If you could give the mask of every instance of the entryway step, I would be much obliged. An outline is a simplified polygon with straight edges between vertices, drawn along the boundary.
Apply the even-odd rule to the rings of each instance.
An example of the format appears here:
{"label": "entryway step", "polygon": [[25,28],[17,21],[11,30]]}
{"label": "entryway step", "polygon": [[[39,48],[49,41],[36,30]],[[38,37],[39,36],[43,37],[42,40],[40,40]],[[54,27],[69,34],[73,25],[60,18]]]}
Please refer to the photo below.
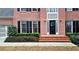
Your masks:
{"label": "entryway step", "polygon": [[39,41],[42,42],[70,42],[69,37],[40,37]]}

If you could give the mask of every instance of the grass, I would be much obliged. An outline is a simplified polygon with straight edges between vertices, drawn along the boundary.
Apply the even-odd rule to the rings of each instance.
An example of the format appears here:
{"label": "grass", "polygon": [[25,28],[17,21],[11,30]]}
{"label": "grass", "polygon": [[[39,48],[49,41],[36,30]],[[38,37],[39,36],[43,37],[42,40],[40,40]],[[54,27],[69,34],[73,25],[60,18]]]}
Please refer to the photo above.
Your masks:
{"label": "grass", "polygon": [[79,51],[79,47],[75,46],[0,46],[0,51]]}

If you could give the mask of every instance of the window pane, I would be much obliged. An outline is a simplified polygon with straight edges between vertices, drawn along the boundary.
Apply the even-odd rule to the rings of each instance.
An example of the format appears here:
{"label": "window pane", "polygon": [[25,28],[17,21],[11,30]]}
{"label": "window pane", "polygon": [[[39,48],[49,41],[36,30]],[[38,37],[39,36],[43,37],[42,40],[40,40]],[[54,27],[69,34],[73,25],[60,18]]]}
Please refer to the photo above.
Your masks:
{"label": "window pane", "polygon": [[21,8],[21,11],[27,12],[31,12],[31,8]]}
{"label": "window pane", "polygon": [[30,24],[29,28],[30,26],[29,30],[29,33],[32,33],[32,21],[29,21],[29,26]]}
{"label": "window pane", "polygon": [[31,8],[27,8],[27,11],[31,12]]}
{"label": "window pane", "polygon": [[37,21],[34,21],[33,24],[33,32],[38,32],[38,27],[37,29],[38,25]]}
{"label": "window pane", "polygon": [[20,8],[17,8],[17,11],[20,11]]}
{"label": "window pane", "polygon": [[22,32],[25,33],[32,33],[32,21],[23,21],[22,24]]}
{"label": "window pane", "polygon": [[48,8],[48,12],[57,12],[57,8]]}
{"label": "window pane", "polygon": [[22,32],[25,33],[27,32],[27,24],[24,20],[22,23]]}
{"label": "window pane", "polygon": [[79,8],[73,8],[73,11],[79,11]]}
{"label": "window pane", "polygon": [[72,26],[71,21],[66,21],[66,32],[72,32],[71,29],[71,24]]}
{"label": "window pane", "polygon": [[72,8],[67,8],[64,10],[68,11],[72,11]]}
{"label": "window pane", "polygon": [[79,33],[79,21],[77,21],[76,24],[76,32]]}
{"label": "window pane", "polygon": [[37,8],[33,8],[33,11],[38,11],[38,9]]}
{"label": "window pane", "polygon": [[38,31],[40,34],[40,21],[38,21]]}
{"label": "window pane", "polygon": [[56,19],[57,18],[57,14],[48,14],[48,19]]}
{"label": "window pane", "polygon": [[73,32],[76,32],[76,27],[75,24],[76,26],[76,21],[73,21]]}
{"label": "window pane", "polygon": [[21,11],[26,11],[26,8],[21,8]]}
{"label": "window pane", "polygon": [[74,33],[78,33],[79,31],[79,21],[73,21],[73,31]]}

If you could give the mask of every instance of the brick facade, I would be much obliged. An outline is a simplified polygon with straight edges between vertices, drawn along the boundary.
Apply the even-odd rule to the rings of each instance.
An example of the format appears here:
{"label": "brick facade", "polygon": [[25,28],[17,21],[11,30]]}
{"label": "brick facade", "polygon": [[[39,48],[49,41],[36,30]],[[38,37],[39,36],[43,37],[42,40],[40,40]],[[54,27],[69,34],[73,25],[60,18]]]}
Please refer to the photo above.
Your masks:
{"label": "brick facade", "polygon": [[[59,38],[53,37],[53,34],[52,36],[51,34],[52,38],[50,36],[49,34],[48,36],[47,31],[47,21],[48,23],[47,16],[47,9],[45,8],[40,8],[40,12],[18,12],[16,7],[15,9],[14,7],[14,14],[13,18],[8,19],[10,18],[3,18],[1,19],[0,17],[0,25],[12,25],[12,24],[17,27],[17,22],[20,21],[30,21],[28,20],[33,21],[40,21],[40,39],[42,36],[45,41],[46,38],[44,37],[48,37],[46,36],[50,37],[48,40],[47,38],[47,42],[49,40],[50,42],[53,38],[54,42],[56,39],[57,42],[57,40],[60,41],[66,41],[64,40],[69,41],[70,40],[66,37],[65,32],[65,21],[68,20],[79,20],[79,12],[77,11],[70,11],[66,12],[65,9],[66,8],[59,8],[58,11],[58,18],[59,26],[59,30],[58,28],[59,34],[58,35],[54,35],[55,36],[60,36],[58,37]],[[61,36],[63,36],[63,38],[60,37]],[[40,41],[42,41],[41,39]],[[43,37],[43,35],[44,35],[44,36]],[[65,40],[65,38],[66,38],[66,39]],[[68,39],[69,40],[67,40],[67,39]],[[54,40],[54,39],[55,39],[55,40]]]}

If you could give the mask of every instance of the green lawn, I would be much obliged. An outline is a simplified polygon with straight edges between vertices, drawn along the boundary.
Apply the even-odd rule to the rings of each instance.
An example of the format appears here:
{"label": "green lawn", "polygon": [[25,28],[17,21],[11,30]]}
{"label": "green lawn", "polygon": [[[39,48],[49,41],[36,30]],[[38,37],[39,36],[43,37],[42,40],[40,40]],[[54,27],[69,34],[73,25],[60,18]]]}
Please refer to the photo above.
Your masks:
{"label": "green lawn", "polygon": [[0,51],[79,51],[79,47],[75,46],[65,46],[67,47],[63,46],[0,46]]}

